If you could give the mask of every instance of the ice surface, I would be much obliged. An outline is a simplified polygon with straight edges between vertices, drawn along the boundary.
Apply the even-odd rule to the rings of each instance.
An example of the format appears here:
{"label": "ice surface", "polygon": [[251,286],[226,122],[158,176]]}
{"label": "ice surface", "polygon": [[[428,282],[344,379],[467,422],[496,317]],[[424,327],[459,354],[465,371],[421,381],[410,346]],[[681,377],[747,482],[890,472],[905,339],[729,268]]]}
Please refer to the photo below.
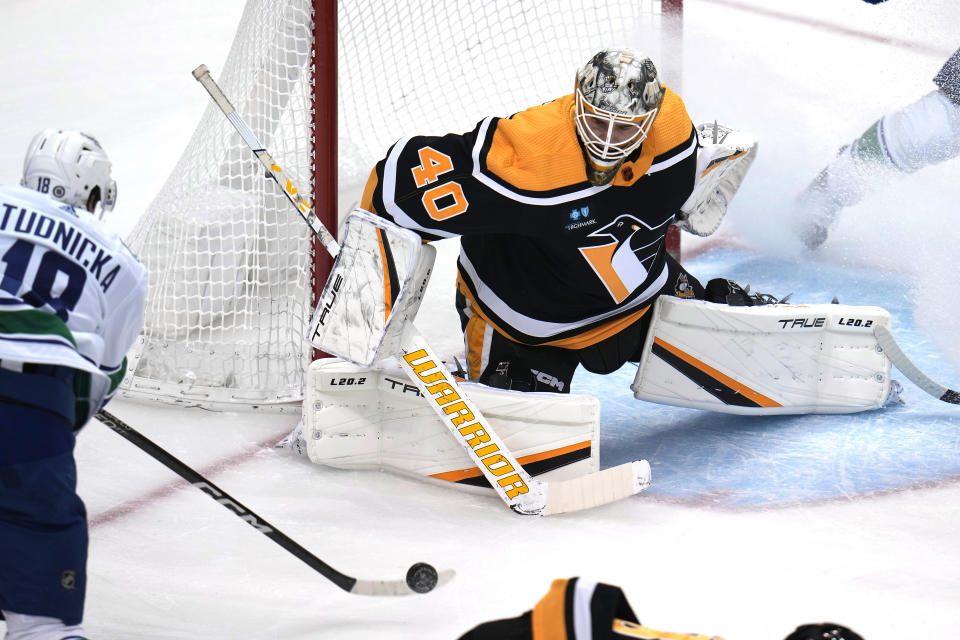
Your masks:
{"label": "ice surface", "polygon": [[[652,627],[721,635],[729,640],[779,640],[798,623],[830,618],[851,625],[869,640],[956,637],[960,622],[960,413],[905,382],[906,406],[851,416],[746,419],[639,403],[629,394],[630,367],[604,379],[579,373],[574,386],[603,398],[602,464],[644,456],[653,463],[654,485],[642,496],[584,513],[539,520],[512,515],[492,496],[468,494],[386,474],[325,469],[268,447],[292,427],[292,418],[223,414],[117,402],[110,409],[333,566],[363,578],[399,579],[416,560],[458,570],[451,585],[422,597],[373,599],[346,594],[102,425],[94,423],[78,438],[80,488],[92,520],[87,626],[91,638],[453,639],[483,620],[516,615],[533,606],[554,578],[578,575],[623,586],[640,618]],[[931,78],[957,44],[960,4],[947,0],[916,3],[894,0],[875,7],[856,0],[687,0],[684,28],[682,94],[695,121],[716,119],[757,133],[761,152],[717,239],[686,243],[690,269],[704,280],[721,274],[800,301],[879,305],[893,312],[896,337],[924,371],[952,387],[960,383],[960,299],[956,275],[958,159],[908,177],[845,213],[827,243],[816,255],[803,254],[782,223],[789,201],[836,151],[881,115],[932,90]],[[218,74],[243,5],[238,0],[65,2],[22,0],[2,3],[0,51],[0,182],[17,182],[25,146],[35,131],[50,126],[84,128],[96,134],[111,155],[120,187],[116,221],[127,231],[167,177],[208,101],[189,73],[202,62]],[[456,243],[442,241],[436,277],[418,324],[439,352],[458,349],[459,337],[450,304]]]}

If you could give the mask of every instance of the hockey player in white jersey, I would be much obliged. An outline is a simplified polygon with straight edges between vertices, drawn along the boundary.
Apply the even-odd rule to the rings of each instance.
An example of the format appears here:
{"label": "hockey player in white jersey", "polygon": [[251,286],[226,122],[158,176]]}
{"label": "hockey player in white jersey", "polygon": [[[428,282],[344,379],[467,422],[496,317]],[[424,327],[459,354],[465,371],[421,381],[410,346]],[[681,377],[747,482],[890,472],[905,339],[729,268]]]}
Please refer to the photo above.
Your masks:
{"label": "hockey player in white jersey", "polygon": [[0,608],[7,622],[6,640],[59,640],[83,638],[82,621],[86,582],[87,530],[85,507],[76,492],[76,470],[73,454],[76,432],[111,398],[125,371],[127,354],[142,326],[147,277],[141,262],[95,214],[113,209],[117,187],[110,175],[111,163],[97,140],[81,132],[47,129],[36,135],[27,150],[21,186],[0,186]]}
{"label": "hockey player in white jersey", "polygon": [[[813,249],[823,244],[841,209],[858,204],[865,194],[896,176],[915,172],[926,166],[946,161],[960,155],[960,48],[945,63],[933,80],[936,88],[914,102],[884,115],[857,138],[840,149],[835,159],[822,170],[799,196],[793,222],[796,233],[808,248]],[[877,5],[881,0],[864,0]]]}

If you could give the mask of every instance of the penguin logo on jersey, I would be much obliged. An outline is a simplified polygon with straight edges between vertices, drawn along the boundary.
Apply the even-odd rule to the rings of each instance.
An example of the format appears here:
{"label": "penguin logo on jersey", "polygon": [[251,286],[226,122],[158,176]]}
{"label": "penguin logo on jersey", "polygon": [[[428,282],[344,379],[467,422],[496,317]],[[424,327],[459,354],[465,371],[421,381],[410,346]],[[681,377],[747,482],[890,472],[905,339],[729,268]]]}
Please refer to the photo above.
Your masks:
{"label": "penguin logo on jersey", "polygon": [[602,245],[578,248],[602,282],[616,303],[622,302],[648,278],[647,266],[656,255],[661,237],[660,233],[652,233],[654,229],[632,215],[624,214],[619,216],[612,222],[589,234],[586,238],[610,238],[610,241]]}
{"label": "penguin logo on jersey", "polygon": [[695,294],[694,290],[688,279],[687,274],[681,272],[677,278],[674,296],[682,298],[694,298]]}

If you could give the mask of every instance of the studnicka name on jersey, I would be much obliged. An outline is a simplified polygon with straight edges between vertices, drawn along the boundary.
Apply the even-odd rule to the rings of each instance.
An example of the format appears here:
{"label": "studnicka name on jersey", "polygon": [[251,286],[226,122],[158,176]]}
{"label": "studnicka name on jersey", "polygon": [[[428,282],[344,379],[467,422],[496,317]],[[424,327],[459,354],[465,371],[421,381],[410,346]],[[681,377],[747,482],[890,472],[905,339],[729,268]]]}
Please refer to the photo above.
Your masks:
{"label": "studnicka name on jersey", "polygon": [[55,219],[37,212],[3,202],[3,212],[0,218],[0,230],[37,238],[59,245],[61,249],[90,272],[100,285],[105,293],[121,270],[119,263],[108,266],[114,258],[92,239],[86,236],[78,229],[65,221]]}

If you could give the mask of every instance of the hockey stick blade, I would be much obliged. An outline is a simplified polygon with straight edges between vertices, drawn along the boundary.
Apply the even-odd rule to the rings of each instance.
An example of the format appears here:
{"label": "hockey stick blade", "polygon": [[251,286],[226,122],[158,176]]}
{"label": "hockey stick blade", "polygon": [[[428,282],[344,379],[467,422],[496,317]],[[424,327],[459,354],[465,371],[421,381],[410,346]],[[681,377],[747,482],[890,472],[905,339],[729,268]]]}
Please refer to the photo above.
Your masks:
{"label": "hockey stick blade", "polygon": [[[427,592],[450,581],[456,573],[450,570],[439,572],[424,563],[414,565],[405,580],[364,580],[345,575],[324,562],[193,469],[120,419],[105,410],[96,413],[97,420],[141,449],[255,529],[269,538],[345,591],[360,595],[388,596],[409,595]],[[417,576],[411,576],[415,567],[421,569]]]}
{"label": "hockey stick blade", "polygon": [[880,346],[891,362],[900,371],[919,388],[942,401],[953,404],[960,404],[960,393],[944,386],[933,380],[919,369],[902,350],[889,329],[879,325],[874,328],[874,334]]}
{"label": "hockey stick blade", "polygon": [[645,459],[624,464],[566,481],[555,481],[548,484],[546,503],[541,515],[552,515],[581,510],[613,502],[640,492],[650,486],[651,472],[649,464]]}
{"label": "hockey stick blade", "polygon": [[[496,434],[490,424],[459,386],[411,323],[407,327],[402,338],[400,363],[449,432],[467,453],[502,500],[515,512],[524,515],[546,515],[580,510],[602,505],[633,495],[646,488],[650,482],[650,464],[642,460],[551,485],[531,478]],[[193,74],[267,171],[268,176],[276,182],[292,205],[333,257],[339,255],[340,247],[292,182],[288,179],[212,77],[206,65],[198,65]],[[454,394],[435,399],[427,384],[436,389],[439,381]]]}
{"label": "hockey stick blade", "polygon": [[591,508],[626,498],[643,490],[650,484],[650,467],[646,461],[637,461],[564,481],[542,482],[531,477],[508,449],[478,407],[461,388],[414,326],[410,323],[402,336],[400,364],[452,435],[469,455],[492,487],[511,509],[520,515],[552,515]]}

